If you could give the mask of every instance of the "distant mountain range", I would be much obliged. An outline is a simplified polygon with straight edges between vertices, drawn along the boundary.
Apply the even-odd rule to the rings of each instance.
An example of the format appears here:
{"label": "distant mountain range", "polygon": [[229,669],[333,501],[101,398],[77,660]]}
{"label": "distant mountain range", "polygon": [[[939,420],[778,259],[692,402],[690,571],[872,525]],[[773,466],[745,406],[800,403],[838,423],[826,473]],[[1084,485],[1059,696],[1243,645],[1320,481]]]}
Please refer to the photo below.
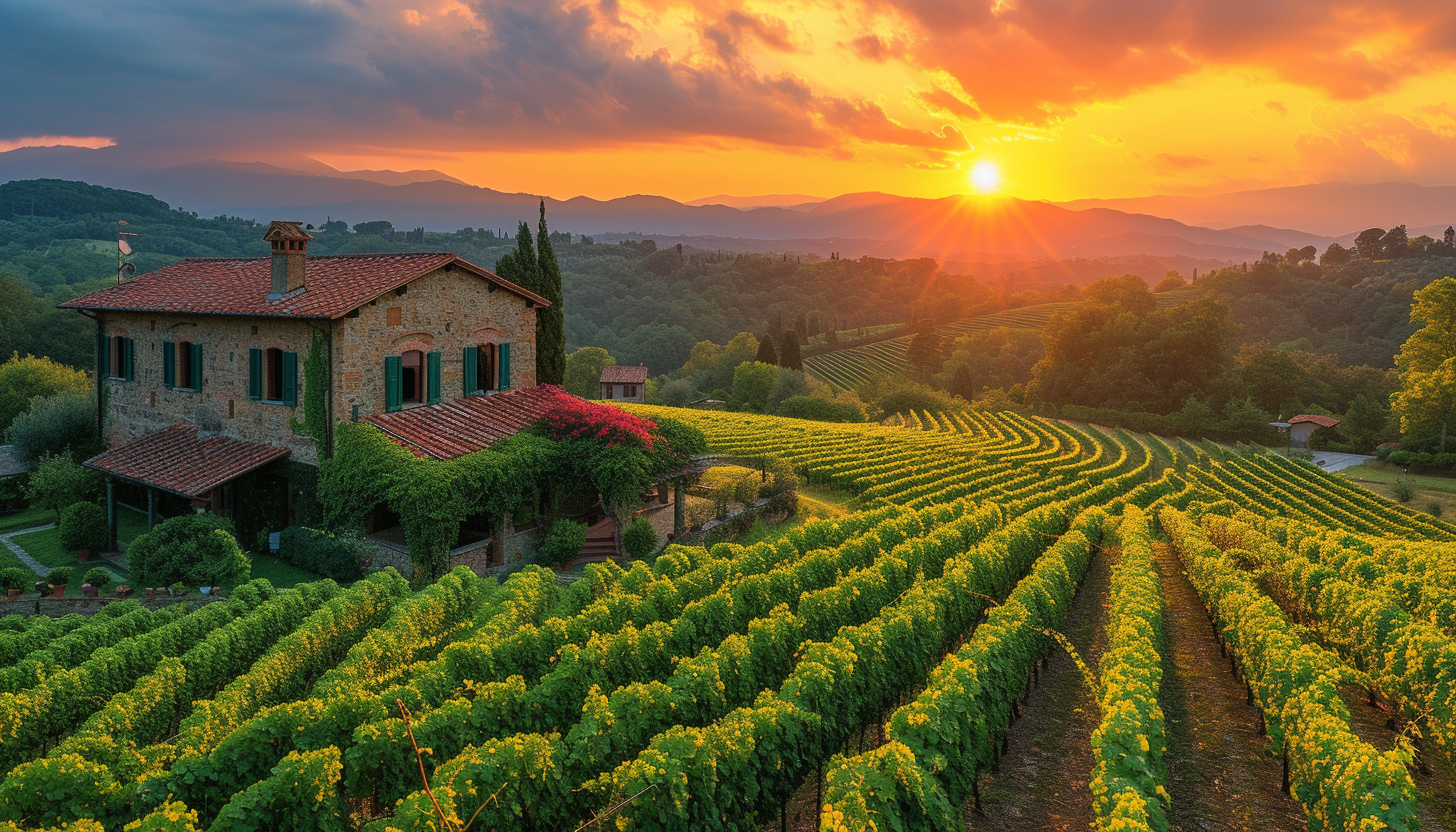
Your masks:
{"label": "distant mountain range", "polygon": [[1104,208],[1171,218],[1190,224],[1243,232],[1249,226],[1297,227],[1316,234],[1336,237],[1351,236],[1367,228],[1406,224],[1409,232],[1416,228],[1445,228],[1456,222],[1456,186],[1427,186],[1406,182],[1363,184],[1331,182],[1307,185],[1244,191],[1205,197],[1157,196],[1123,199],[1088,199],[1059,203],[1068,209]]}
{"label": "distant mountain range", "polygon": [[[1142,255],[1183,258],[1204,268],[1260,258],[1263,252],[1349,241],[1366,226],[1408,223],[1414,236],[1446,213],[1456,221],[1456,187],[1425,188],[1405,183],[1369,186],[1331,184],[1257,191],[1208,198],[1162,197],[1055,204],[1002,197],[965,196],[925,199],[874,193],[847,194],[828,199],[799,194],[734,197],[719,195],[685,203],[646,194],[603,200],[582,197],[546,200],[552,229],[614,238],[651,236],[662,242],[694,240],[697,245],[721,240],[727,248],[899,257],[932,256],[941,261],[1021,262]],[[157,170],[129,164],[106,149],[30,148],[0,154],[0,180],[43,178],[75,179],[149,194],[205,217],[226,214],[261,220],[290,219],[319,224],[329,218],[356,222],[385,219],[399,228],[423,227],[445,231],[468,227],[513,231],[518,221],[535,219],[538,196],[475,187],[438,171],[340,171],[308,158],[273,159],[269,162],[196,161]],[[1294,228],[1319,228],[1324,234]]]}

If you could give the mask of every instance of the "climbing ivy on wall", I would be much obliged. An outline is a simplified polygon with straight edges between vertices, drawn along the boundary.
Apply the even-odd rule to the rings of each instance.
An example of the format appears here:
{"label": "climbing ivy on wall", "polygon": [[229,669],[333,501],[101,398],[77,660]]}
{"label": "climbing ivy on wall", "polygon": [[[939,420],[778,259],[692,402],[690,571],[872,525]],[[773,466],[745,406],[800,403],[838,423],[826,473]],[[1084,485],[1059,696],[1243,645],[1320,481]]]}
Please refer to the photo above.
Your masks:
{"label": "climbing ivy on wall", "polygon": [[328,340],[322,330],[314,330],[307,355],[304,361],[304,413],[300,432],[314,438],[321,458],[328,456],[330,451],[327,447],[329,419],[327,399],[330,389],[330,352]]}
{"label": "climbing ivy on wall", "polygon": [[535,508],[544,494],[590,486],[608,502],[632,500],[659,475],[685,466],[688,454],[699,453],[706,444],[700,432],[689,426],[667,420],[650,428],[651,444],[611,444],[586,435],[553,440],[550,427],[544,423],[480,451],[449,461],[417,458],[368,423],[339,423],[335,429],[335,455],[319,464],[318,495],[327,527],[334,530],[358,530],[375,507],[384,506],[399,515],[419,583],[432,581],[448,570],[449,551],[457,539],[462,523],[474,515],[500,517]]}

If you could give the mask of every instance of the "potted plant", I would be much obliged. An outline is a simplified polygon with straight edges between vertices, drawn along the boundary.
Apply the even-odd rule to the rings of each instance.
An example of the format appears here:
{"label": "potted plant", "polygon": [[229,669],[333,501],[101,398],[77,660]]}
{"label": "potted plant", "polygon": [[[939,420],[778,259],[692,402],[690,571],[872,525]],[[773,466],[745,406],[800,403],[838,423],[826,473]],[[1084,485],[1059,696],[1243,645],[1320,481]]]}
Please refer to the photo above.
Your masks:
{"label": "potted plant", "polygon": [[182,581],[177,581],[167,588],[168,593],[174,597],[185,597],[189,591]]}
{"label": "potted plant", "polygon": [[92,558],[93,552],[101,551],[106,546],[108,534],[106,512],[100,505],[90,502],[77,502],[62,510],[59,528],[59,539],[63,547],[77,552],[78,558],[81,562],[89,562]]}
{"label": "potted plant", "polygon": [[126,584],[118,584],[115,590],[115,594],[118,599],[125,599],[131,597],[134,593],[134,588]]}
{"label": "potted plant", "polygon": [[49,584],[51,588],[50,593],[51,597],[62,597],[64,594],[70,579],[71,574],[71,570],[67,568],[58,568],[53,570],[45,576],[45,582]]}
{"label": "potted plant", "polygon": [[557,571],[564,571],[574,559],[578,557],[585,545],[586,533],[586,525],[567,519],[559,519],[551,526],[540,547],[540,552]]}
{"label": "potted plant", "polygon": [[0,585],[7,590],[7,600],[14,600],[20,597],[25,589],[34,579],[34,575],[30,571],[16,567],[0,570]]}
{"label": "potted plant", "polygon": [[83,578],[82,590],[84,594],[90,597],[97,597],[102,589],[113,580],[113,576],[107,569],[100,567],[95,567],[86,572]]}

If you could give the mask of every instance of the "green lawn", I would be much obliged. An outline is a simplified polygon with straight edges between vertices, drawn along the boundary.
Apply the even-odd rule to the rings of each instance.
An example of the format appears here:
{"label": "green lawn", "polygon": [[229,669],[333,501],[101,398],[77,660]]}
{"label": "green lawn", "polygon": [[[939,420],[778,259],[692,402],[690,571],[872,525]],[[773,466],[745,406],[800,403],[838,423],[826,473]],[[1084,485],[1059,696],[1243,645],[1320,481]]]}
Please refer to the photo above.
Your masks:
{"label": "green lawn", "polygon": [[251,555],[252,567],[251,578],[266,578],[277,588],[291,587],[297,584],[321,580],[321,576],[288,563],[270,555]]}
{"label": "green lawn", "polygon": [[1388,499],[1395,500],[1394,487],[1397,481],[1405,482],[1412,490],[1413,495],[1406,506],[1430,513],[1433,505],[1440,507],[1440,513],[1447,521],[1456,516],[1456,478],[1424,474],[1404,474],[1401,467],[1377,460],[1370,460],[1360,465],[1342,470],[1335,474]]}
{"label": "green lawn", "polygon": [[31,508],[12,514],[0,518],[0,533],[7,533],[12,531],[44,525],[55,522],[55,516],[53,512],[47,509],[41,509]]}
{"label": "green lawn", "polygon": [[748,546],[761,542],[775,542],[790,531],[816,519],[837,519],[847,514],[844,504],[852,497],[848,493],[822,485],[800,485],[798,509],[795,514],[779,522],[769,523],[760,522],[755,524],[744,537],[733,542],[739,545]]}

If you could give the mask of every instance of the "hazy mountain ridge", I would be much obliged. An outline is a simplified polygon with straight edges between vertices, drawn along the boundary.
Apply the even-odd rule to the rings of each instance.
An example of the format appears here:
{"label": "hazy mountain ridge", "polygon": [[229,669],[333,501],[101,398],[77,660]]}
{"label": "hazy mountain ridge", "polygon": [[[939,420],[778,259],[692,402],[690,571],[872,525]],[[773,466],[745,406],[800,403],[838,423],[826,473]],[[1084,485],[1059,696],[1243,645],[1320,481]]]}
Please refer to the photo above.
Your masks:
{"label": "hazy mountain ridge", "polygon": [[[1270,201],[1285,206],[1358,197],[1386,187],[1333,184],[1201,198],[1154,197],[1132,200],[1089,200],[1060,204],[1003,197],[951,196],[935,199],[904,197],[874,192],[845,194],[815,203],[752,206],[755,202],[817,198],[796,193],[738,198],[711,197],[689,203],[643,194],[601,200],[582,196],[546,200],[553,228],[576,233],[751,241],[753,248],[846,256],[931,256],[941,261],[1018,260],[1025,262],[1139,255],[1192,258],[1214,264],[1257,260],[1265,252],[1313,245],[1322,250],[1335,240],[1347,245],[1362,228],[1341,227],[1338,237],[1298,230],[1305,224],[1281,220],[1271,208],[1267,222],[1250,222],[1244,214],[1218,228],[1184,219],[1196,208],[1221,219],[1236,218],[1232,207],[1210,212],[1208,206],[1246,204],[1264,194],[1283,194]],[[340,171],[308,158],[276,159],[269,163],[204,160],[153,171],[106,163],[106,152],[58,148],[0,153],[0,181],[35,177],[72,178],[149,194],[202,216],[233,215],[265,221],[279,217],[321,224],[327,218],[356,222],[386,218],[397,227],[447,231],[467,227],[512,231],[518,222],[534,218],[538,196],[469,185],[437,171]],[[1411,211],[1378,208],[1387,226],[1405,219],[1415,235],[1439,209],[1427,203],[1449,201],[1456,220],[1456,188],[1428,188],[1392,182],[1393,193],[1422,195]]]}

